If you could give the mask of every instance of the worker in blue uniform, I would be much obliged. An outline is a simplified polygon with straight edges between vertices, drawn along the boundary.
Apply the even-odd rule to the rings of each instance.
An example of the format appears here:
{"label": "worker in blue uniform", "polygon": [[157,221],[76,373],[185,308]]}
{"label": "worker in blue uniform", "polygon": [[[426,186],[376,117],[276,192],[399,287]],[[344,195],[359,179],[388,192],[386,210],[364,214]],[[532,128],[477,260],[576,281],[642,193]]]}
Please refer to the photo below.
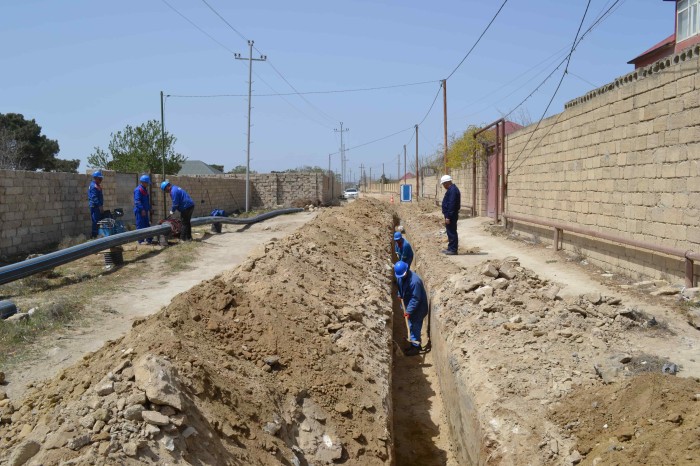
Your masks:
{"label": "worker in blue uniform", "polygon": [[103,178],[102,172],[98,170],[91,175],[93,179],[88,188],[88,198],[91,220],[92,224],[91,229],[91,238],[97,238],[98,232],[98,222],[102,219],[104,199],[101,185]]}
{"label": "worker in blue uniform", "polygon": [[398,261],[405,262],[408,266],[410,268],[414,255],[412,247],[408,241],[402,236],[401,232],[395,232],[393,237],[395,244],[395,251]]}
{"label": "worker in blue uniform", "polygon": [[427,294],[422,280],[416,272],[411,271],[406,263],[402,261],[397,261],[394,266],[394,272],[397,279],[398,296],[403,302],[404,312],[404,316],[408,324],[410,345],[403,351],[406,355],[411,356],[419,354],[421,347],[421,333],[423,322],[429,311],[428,300]]}
{"label": "worker in blue uniform", "polygon": [[459,189],[453,184],[451,175],[443,175],[440,181],[446,191],[442,203],[442,210],[446,232],[448,239],[448,245],[447,249],[442,251],[443,254],[450,255],[456,255],[458,252],[458,241],[457,224],[459,211],[461,207],[461,195]]}
{"label": "worker in blue uniform", "polygon": [[[150,214],[151,208],[149,188],[150,178],[148,175],[142,175],[139,179],[139,184],[134,191],[134,212],[136,223],[136,228],[141,229],[150,227]],[[150,237],[145,239],[146,244],[153,244],[152,237]],[[140,239],[137,243],[144,244],[144,239]]]}
{"label": "worker in blue uniform", "polygon": [[191,219],[195,204],[193,200],[185,190],[175,185],[172,185],[167,179],[160,184],[161,190],[170,195],[172,201],[172,205],[169,214],[173,215],[175,211],[179,211],[181,216],[182,226],[180,233],[180,239],[183,241],[188,241],[192,240],[191,229]]}

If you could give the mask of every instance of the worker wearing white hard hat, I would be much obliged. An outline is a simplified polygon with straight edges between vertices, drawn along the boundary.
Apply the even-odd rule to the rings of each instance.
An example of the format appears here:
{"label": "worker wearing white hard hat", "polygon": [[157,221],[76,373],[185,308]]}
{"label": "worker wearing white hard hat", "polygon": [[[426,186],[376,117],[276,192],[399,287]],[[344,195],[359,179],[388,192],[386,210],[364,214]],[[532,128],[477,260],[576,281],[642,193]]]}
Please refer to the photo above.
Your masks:
{"label": "worker wearing white hard hat", "polygon": [[448,238],[448,245],[447,249],[442,251],[445,255],[456,255],[458,252],[458,241],[457,224],[459,211],[461,207],[461,195],[459,189],[453,184],[451,175],[442,175],[440,182],[446,191],[442,203],[442,211],[444,219],[446,231]]}

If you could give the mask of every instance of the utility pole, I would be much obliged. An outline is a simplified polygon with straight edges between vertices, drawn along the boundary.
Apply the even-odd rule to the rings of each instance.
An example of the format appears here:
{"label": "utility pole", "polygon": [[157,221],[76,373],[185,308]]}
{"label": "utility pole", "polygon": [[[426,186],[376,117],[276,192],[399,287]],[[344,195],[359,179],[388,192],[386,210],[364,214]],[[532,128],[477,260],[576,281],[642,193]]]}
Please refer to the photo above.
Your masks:
{"label": "utility pole", "polygon": [[334,197],[334,181],[331,176],[331,155],[333,154],[329,154],[328,157],[328,177],[331,189],[331,199],[335,198]]}
{"label": "utility pole", "polygon": [[252,58],[252,52],[254,41],[248,39],[249,51],[249,58],[244,58],[238,53],[234,55],[235,59],[244,60],[248,60],[249,64],[248,99],[248,120],[247,143],[246,172],[246,190],[245,209],[248,213],[250,205],[250,182],[249,178],[250,164],[250,150],[251,128],[252,88],[252,65],[253,61],[266,61],[266,56],[262,55],[258,58]]}
{"label": "utility pole", "polygon": [[349,130],[349,128],[343,129],[343,122],[340,122],[340,130],[334,128],[334,131],[340,133],[341,143],[340,147],[341,161],[341,189],[345,189],[346,176],[345,167],[346,160],[345,157],[345,148],[343,140],[343,134]]}
{"label": "utility pole", "polygon": [[372,179],[372,167],[369,167],[369,183],[370,189],[371,191]]}
{"label": "utility pole", "polygon": [[[166,180],[165,165],[166,157],[164,129],[164,95],[163,91],[160,91],[161,117],[161,133],[162,167],[162,181]],[[163,190],[163,218],[165,218],[167,210],[166,203],[166,196]]]}
{"label": "utility pole", "polygon": [[446,79],[442,80],[443,90],[443,96],[444,118],[444,173],[447,174],[447,162],[448,142],[447,119],[447,108],[446,85]]}
{"label": "utility pole", "polygon": [[403,146],[404,152],[404,184],[407,184],[407,174],[406,155],[406,145]]}
{"label": "utility pole", "polygon": [[415,176],[416,174],[416,196],[419,196],[420,191],[419,170],[418,146],[418,126],[416,123],[415,128],[416,150],[415,171],[416,171]]}
{"label": "utility pole", "polygon": [[359,183],[361,187],[363,186],[364,182],[363,183],[364,173],[364,164],[361,164],[360,167],[360,171],[359,175],[360,179]]}
{"label": "utility pole", "polygon": [[400,172],[400,159],[401,155],[399,153],[397,156],[397,183],[399,186],[399,190],[400,188],[400,179],[401,181]]}

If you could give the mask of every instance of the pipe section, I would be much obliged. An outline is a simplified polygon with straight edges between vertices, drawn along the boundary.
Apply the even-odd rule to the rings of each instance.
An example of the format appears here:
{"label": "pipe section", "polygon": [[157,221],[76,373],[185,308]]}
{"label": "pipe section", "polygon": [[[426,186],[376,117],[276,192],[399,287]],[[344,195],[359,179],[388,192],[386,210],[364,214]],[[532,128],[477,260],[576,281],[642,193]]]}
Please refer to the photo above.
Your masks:
{"label": "pipe section", "polygon": [[[0,285],[14,281],[58,266],[101,251],[135,241],[161,235],[169,235],[173,229],[168,221],[163,224],[146,228],[113,235],[23,261],[0,268]],[[253,217],[247,218],[211,217],[201,217],[192,219],[191,224],[195,226],[217,223],[240,224],[244,225],[257,223],[281,215],[304,211],[300,208],[290,208],[272,211]]]}
{"label": "pipe section", "polygon": [[[686,263],[686,287],[694,287],[694,272],[693,261],[700,259],[700,253],[688,250],[684,250],[626,238],[620,236],[553,221],[528,217],[516,214],[504,213],[504,218],[538,225],[550,227],[555,229],[555,238],[560,241],[564,230],[583,235],[615,242],[634,247],[685,259]],[[559,245],[555,242],[555,249]]]}

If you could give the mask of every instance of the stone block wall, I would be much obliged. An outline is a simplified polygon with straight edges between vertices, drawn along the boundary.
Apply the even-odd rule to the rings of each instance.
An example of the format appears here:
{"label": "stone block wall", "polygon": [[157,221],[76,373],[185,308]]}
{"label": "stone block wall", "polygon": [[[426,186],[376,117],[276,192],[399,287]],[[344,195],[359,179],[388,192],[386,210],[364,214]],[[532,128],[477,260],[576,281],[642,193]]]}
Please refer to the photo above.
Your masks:
{"label": "stone block wall", "polygon": [[[534,134],[535,124],[508,136],[507,143],[508,189],[506,211],[535,218],[553,220],[649,243],[687,250],[700,251],[700,62],[700,46],[619,78],[614,82],[568,103],[565,111],[544,120]],[[597,240],[565,233],[565,248],[578,248],[590,260],[606,269],[636,276],[684,276],[681,260]],[[534,231],[538,229],[516,223],[515,228]],[[547,230],[540,233],[551,236]]]}
{"label": "stone block wall", "polygon": [[[53,247],[66,238],[90,234],[90,219],[87,201],[87,193],[92,171],[85,174],[51,173],[5,170],[0,170],[0,257],[10,259],[27,254],[41,252]],[[327,175],[314,173],[306,174],[284,173],[251,176],[251,208],[273,208],[280,205],[288,207],[298,200],[316,201],[326,204],[335,202],[330,192],[340,193],[340,185]],[[224,209],[228,213],[245,210],[245,177],[226,175],[208,175],[204,176],[169,176],[169,181],[184,188],[196,202],[193,216],[208,216],[213,209]],[[124,208],[124,221],[127,226],[134,225],[133,204],[133,191],[137,186],[140,173],[119,173],[103,170],[104,177],[103,182],[104,208],[111,210],[118,207]],[[151,178],[152,225],[165,217],[172,204],[168,195],[163,208],[164,193],[158,188],[163,177],[154,173]]]}
{"label": "stone block wall", "polygon": [[24,171],[0,170],[0,256],[13,256],[42,250],[52,244],[56,244],[66,237],[90,233],[90,219],[87,201],[87,189],[91,179],[88,175],[65,173],[44,173]]}

